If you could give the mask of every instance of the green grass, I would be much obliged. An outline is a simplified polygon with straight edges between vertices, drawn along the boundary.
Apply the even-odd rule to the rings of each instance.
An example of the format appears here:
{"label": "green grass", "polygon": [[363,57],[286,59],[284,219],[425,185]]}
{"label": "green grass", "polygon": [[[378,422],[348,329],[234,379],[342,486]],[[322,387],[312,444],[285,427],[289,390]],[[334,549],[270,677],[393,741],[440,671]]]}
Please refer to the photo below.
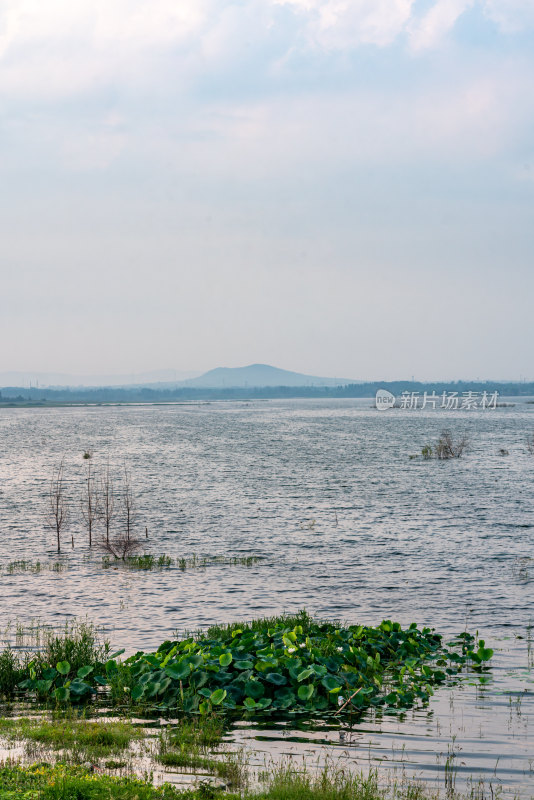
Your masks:
{"label": "green grass", "polygon": [[292,766],[280,766],[267,776],[268,788],[256,796],[255,800],[432,800],[437,800],[437,796],[428,793],[423,784],[407,781],[385,787],[379,785],[377,772],[372,772],[368,775],[354,774],[346,770],[329,765],[316,772],[311,772],[304,766],[299,770]]}
{"label": "green grass", "polygon": [[177,559],[176,563],[180,570],[184,571],[188,568],[200,568],[213,565],[236,566],[245,566],[249,567],[254,565],[263,560],[264,556],[198,556],[194,555],[191,557]]}
{"label": "green grass", "polygon": [[77,800],[202,800],[210,796],[198,791],[189,791],[183,792],[169,785],[157,788],[147,780],[139,780],[132,778],[117,778],[105,775],[94,775],[79,767],[67,766],[60,764],[54,766],[38,764],[29,767],[11,766],[0,767],[0,800]]}
{"label": "green grass", "polygon": [[194,771],[210,772],[228,780],[235,785],[243,784],[243,778],[238,769],[234,754],[226,754],[220,759],[214,758],[209,751],[218,747],[221,741],[224,730],[224,726],[221,718],[214,715],[201,719],[182,719],[179,725],[162,734],[160,741],[160,749],[157,760],[164,765]]}
{"label": "green grass", "polygon": [[156,758],[163,765],[196,772],[207,772],[224,779],[230,787],[243,789],[247,783],[246,763],[241,752],[221,752],[215,758],[211,751],[217,748],[221,743],[224,727],[221,718],[214,715],[199,719],[183,719],[178,726],[164,733],[160,739],[160,751]]}
{"label": "green grass", "polygon": [[192,772],[210,773],[217,776],[226,781],[229,786],[235,789],[241,788],[246,781],[243,770],[238,758],[233,754],[227,754],[223,759],[217,759],[190,753],[185,753],[174,751],[170,751],[158,757],[158,760],[165,766],[188,770]]}
{"label": "green grass", "polygon": [[0,718],[0,735],[12,740],[27,740],[50,748],[76,751],[78,756],[84,756],[88,759],[97,759],[124,751],[134,740],[143,738],[143,732],[128,722],[122,721],[105,722],[71,718],[57,715],[52,719]]}
{"label": "green grass", "polygon": [[210,627],[207,631],[199,633],[199,638],[204,639],[211,639],[224,638],[231,635],[235,630],[248,631],[253,631],[265,634],[268,630],[280,627],[292,629],[297,626],[301,626],[303,630],[303,634],[307,635],[317,623],[304,608],[295,614],[283,614],[270,617],[265,617],[243,622],[234,622],[227,624],[215,625]]}
{"label": "green grass", "polygon": [[45,668],[49,666],[55,666],[58,662],[67,661],[71,666],[72,673],[86,665],[93,665],[107,661],[110,651],[109,642],[101,640],[99,629],[93,623],[76,621],[66,624],[63,632],[59,634],[52,632],[45,632],[44,643],[36,657],[36,665]]}
{"label": "green grass", "polygon": [[176,750],[171,750],[163,753],[158,756],[158,761],[166,766],[171,766],[194,771],[198,771],[215,772],[215,766],[218,762],[214,759],[188,751]]}
{"label": "green grass", "polygon": [[[175,559],[164,553],[157,557],[147,553],[140,555],[133,555],[125,558],[124,563],[129,569],[150,570],[175,566],[182,571],[189,569],[200,568],[211,566],[242,566],[251,567],[263,560],[263,556],[197,556],[183,557]],[[120,565],[120,559],[112,559],[108,556],[103,556],[102,561],[103,568]]]}
{"label": "green grass", "polygon": [[62,572],[63,571],[69,569],[69,562],[34,562],[30,560],[17,560],[4,565],[0,563],[0,571],[5,568],[7,574],[11,575],[16,573],[25,572],[34,574],[38,574],[44,571]]}
{"label": "green grass", "polygon": [[26,669],[24,661],[11,647],[8,647],[0,653],[0,698],[9,698],[13,696],[17,686],[26,676]]}
{"label": "green grass", "polygon": [[183,718],[177,726],[172,728],[168,735],[168,739],[171,746],[185,747],[190,749],[195,747],[202,748],[215,748],[220,744],[224,730],[224,726],[223,722],[219,716],[211,715],[213,716],[207,716],[201,720],[196,718]]}
{"label": "green grass", "polygon": [[[303,766],[302,770],[285,766],[278,768],[264,776],[265,788],[258,792],[243,791],[238,794],[219,792],[205,783],[194,789],[181,790],[167,784],[157,789],[147,780],[91,774],[81,767],[58,765],[35,764],[27,767],[9,765],[0,768],[0,800],[118,800],[212,800],[223,797],[227,800],[321,800],[438,800],[438,793],[428,791],[423,784],[406,781],[391,783],[385,787],[379,784],[377,773],[373,771],[369,776],[353,775],[348,771],[328,766],[314,774]],[[485,795],[483,789],[467,797],[455,793],[454,800],[483,800]]]}

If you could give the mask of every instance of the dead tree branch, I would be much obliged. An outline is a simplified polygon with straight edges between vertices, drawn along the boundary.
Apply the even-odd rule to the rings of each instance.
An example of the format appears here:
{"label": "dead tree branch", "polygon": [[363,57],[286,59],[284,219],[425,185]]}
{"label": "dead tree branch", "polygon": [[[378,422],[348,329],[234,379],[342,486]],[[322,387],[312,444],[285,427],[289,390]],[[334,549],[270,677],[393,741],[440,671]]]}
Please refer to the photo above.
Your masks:
{"label": "dead tree branch", "polygon": [[48,501],[47,523],[56,533],[58,554],[61,550],[61,533],[67,523],[69,515],[69,509],[65,494],[64,471],[64,460],[62,460],[50,483]]}

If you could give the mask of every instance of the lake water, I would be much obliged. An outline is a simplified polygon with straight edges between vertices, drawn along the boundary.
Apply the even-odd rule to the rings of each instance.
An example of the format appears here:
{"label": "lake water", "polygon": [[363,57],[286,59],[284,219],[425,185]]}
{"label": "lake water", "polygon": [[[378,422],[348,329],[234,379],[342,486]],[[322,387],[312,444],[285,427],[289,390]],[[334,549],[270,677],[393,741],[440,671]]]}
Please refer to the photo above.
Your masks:
{"label": "lake water", "polygon": [[[521,398],[511,407],[483,411],[375,411],[370,400],[310,400],[158,406],[0,410],[0,614],[4,627],[8,621],[62,623],[66,618],[86,616],[107,628],[113,645],[148,650],[179,630],[303,608],[324,617],[374,624],[385,618],[428,625],[448,635],[469,628],[496,649],[490,684],[440,690],[427,709],[410,711],[403,716],[367,716],[340,742],[338,729],[292,730],[286,726],[238,727],[235,738],[254,751],[253,759],[312,753],[322,759],[330,754],[356,764],[388,767],[442,785],[447,756],[459,783],[469,776],[510,793],[534,794],[534,750],[530,724],[534,705],[530,624],[534,617],[534,491],[534,457],[526,453],[525,438],[534,432],[534,407]],[[130,468],[138,509],[137,527],[149,552],[173,556],[262,556],[262,561],[253,567],[216,565],[183,571],[175,567],[145,573],[101,568],[101,552],[89,553],[79,510],[86,449],[93,451],[93,468],[102,469],[108,458],[119,488],[124,462]],[[54,534],[44,524],[49,479],[63,457],[72,511],[61,557],[54,552]],[[470,438],[469,452],[460,459],[446,462],[408,458],[436,440],[444,427]],[[35,573],[6,567],[15,560],[62,562],[68,569]]]}

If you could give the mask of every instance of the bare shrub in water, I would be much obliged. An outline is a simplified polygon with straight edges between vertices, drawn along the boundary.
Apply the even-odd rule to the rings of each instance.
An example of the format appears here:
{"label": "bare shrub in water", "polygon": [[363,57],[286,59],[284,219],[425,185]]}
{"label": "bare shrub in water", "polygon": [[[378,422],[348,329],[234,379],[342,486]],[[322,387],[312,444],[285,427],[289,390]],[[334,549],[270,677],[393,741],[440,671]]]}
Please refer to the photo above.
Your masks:
{"label": "bare shrub in water", "polygon": [[126,561],[128,557],[133,555],[140,548],[140,542],[127,534],[125,531],[111,538],[102,537],[99,543],[102,550],[111,555],[117,560]]}
{"label": "bare shrub in water", "polygon": [[95,478],[90,461],[87,462],[86,475],[84,481],[84,489],[81,501],[81,510],[83,519],[88,530],[89,540],[89,546],[92,546],[92,534],[94,525],[100,515],[99,502],[99,497]]}
{"label": "bare shrub in water", "polygon": [[47,523],[56,533],[57,545],[57,551],[60,552],[61,548],[61,533],[66,525],[68,520],[69,512],[65,491],[64,474],[64,461],[62,460],[50,483],[48,500]]}
{"label": "bare shrub in water", "polygon": [[456,440],[454,440],[450,431],[445,429],[441,434],[440,438],[434,448],[435,455],[438,459],[445,460],[453,458],[459,458],[468,446],[468,438],[464,436]]}
{"label": "bare shrub in water", "polygon": [[105,473],[100,483],[100,490],[99,495],[100,499],[99,506],[99,515],[105,528],[105,538],[108,545],[110,540],[110,530],[112,521],[115,514],[115,498],[113,481],[110,470],[109,458],[108,460]]}
{"label": "bare shrub in water", "polygon": [[124,516],[124,522],[127,540],[130,540],[132,527],[135,521],[137,514],[137,510],[134,496],[133,495],[131,480],[131,474],[125,464],[124,468],[123,485],[121,499],[122,508]]}

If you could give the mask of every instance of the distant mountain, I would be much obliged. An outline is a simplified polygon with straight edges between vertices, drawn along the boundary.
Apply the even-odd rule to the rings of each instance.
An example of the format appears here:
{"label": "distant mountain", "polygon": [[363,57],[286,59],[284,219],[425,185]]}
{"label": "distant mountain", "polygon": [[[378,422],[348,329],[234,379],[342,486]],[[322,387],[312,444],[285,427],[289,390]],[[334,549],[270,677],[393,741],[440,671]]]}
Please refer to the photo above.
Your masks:
{"label": "distant mountain", "polygon": [[272,387],[332,387],[343,386],[359,382],[350,379],[317,377],[290,371],[263,364],[254,364],[237,368],[219,367],[204,373],[190,371],[164,370],[133,374],[103,375],[77,375],[58,373],[20,372],[0,372],[0,389],[10,387],[41,389],[73,389],[110,387],[115,388],[143,388],[166,391],[182,388],[187,389],[263,388]]}
{"label": "distant mountain", "polygon": [[213,369],[198,377],[183,382],[182,385],[194,388],[252,387],[268,387],[289,386],[293,387],[314,386],[334,386],[347,385],[356,382],[349,379],[317,377],[290,371],[263,364],[253,364],[245,367],[233,368],[221,367]]}

